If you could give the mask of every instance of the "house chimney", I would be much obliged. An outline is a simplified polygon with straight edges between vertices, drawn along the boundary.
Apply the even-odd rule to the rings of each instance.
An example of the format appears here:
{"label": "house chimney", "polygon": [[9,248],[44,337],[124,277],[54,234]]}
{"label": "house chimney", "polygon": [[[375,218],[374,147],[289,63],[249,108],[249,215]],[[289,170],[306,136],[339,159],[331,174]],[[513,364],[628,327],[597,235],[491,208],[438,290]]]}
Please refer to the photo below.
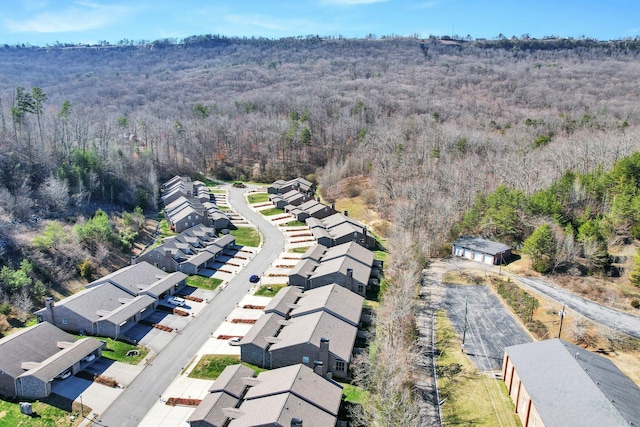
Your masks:
{"label": "house chimney", "polygon": [[331,209],[334,210],[335,210],[335,203],[331,203]]}
{"label": "house chimney", "polygon": [[54,318],[54,313],[53,309],[55,305],[54,304],[54,299],[51,297],[46,297],[45,300],[45,310],[44,317],[43,315],[44,320],[51,322],[50,323],[55,325]]}
{"label": "house chimney", "polygon": [[345,210],[344,212],[344,216],[348,217],[348,210]]}
{"label": "house chimney", "polygon": [[346,272],[347,274],[347,283],[348,289],[354,292],[355,292],[354,287],[353,273],[353,269],[351,268],[347,268]]}
{"label": "house chimney", "polygon": [[303,427],[303,422],[301,419],[297,418],[292,418],[291,421],[290,426],[293,427]]}
{"label": "house chimney", "polygon": [[324,363],[321,361],[318,360],[314,361],[314,372],[319,375],[322,376],[324,375],[323,371],[324,367]]}
{"label": "house chimney", "polygon": [[321,375],[325,376],[327,374],[329,363],[329,348],[330,340],[325,337],[320,338],[319,361],[323,365],[320,365],[322,373]]}

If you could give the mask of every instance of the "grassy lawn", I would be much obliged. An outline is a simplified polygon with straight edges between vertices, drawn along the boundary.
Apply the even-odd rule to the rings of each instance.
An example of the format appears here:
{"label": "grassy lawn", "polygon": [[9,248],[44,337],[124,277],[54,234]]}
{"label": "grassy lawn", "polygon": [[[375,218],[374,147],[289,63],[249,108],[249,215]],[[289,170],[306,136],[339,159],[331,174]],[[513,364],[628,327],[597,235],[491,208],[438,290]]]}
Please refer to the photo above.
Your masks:
{"label": "grassy lawn", "polygon": [[437,317],[436,327],[437,345],[439,354],[437,361],[441,399],[447,399],[442,406],[443,421],[445,425],[504,426],[520,426],[513,405],[507,394],[506,387],[503,381],[480,374],[467,356],[461,350],[461,342],[443,311],[439,311]]}
{"label": "grassy lawn", "polygon": [[374,259],[377,260],[386,261],[386,260],[388,256],[388,252],[386,251],[377,250],[375,251],[374,252]]}
{"label": "grassy lawn", "polygon": [[[19,403],[0,400],[0,425],[4,426],[21,427],[62,426],[77,426],[82,422],[80,404],[58,396],[53,395],[43,401],[36,401],[32,403],[33,416],[29,416],[21,413]],[[83,404],[84,414],[89,414],[92,409]],[[75,416],[75,420],[71,421],[70,416]]]}
{"label": "grassy lawn", "polygon": [[161,239],[165,237],[177,235],[178,234],[171,230],[168,224],[166,219],[163,218],[160,222],[159,231],[160,229],[160,234],[159,239]]}
{"label": "grassy lawn", "polygon": [[260,236],[257,229],[250,227],[238,227],[238,228],[230,230],[230,234],[234,235],[236,238],[236,244],[242,246],[258,247],[260,242]]}
{"label": "grassy lawn", "polygon": [[286,284],[279,284],[275,285],[262,286],[255,292],[254,296],[274,297],[280,289],[287,286]]}
{"label": "grassy lawn", "polygon": [[226,190],[210,188],[210,190],[209,188],[210,193],[215,194],[225,194],[226,192]]}
{"label": "grassy lawn", "polygon": [[340,383],[343,387],[343,394],[345,395],[344,400],[347,402],[355,403],[359,404],[363,404],[370,394],[364,389],[360,387],[351,384],[345,383]]}
{"label": "grassy lawn", "polygon": [[267,208],[269,209],[261,210],[260,212],[262,215],[267,216],[272,216],[285,213],[283,209],[275,208]]}
{"label": "grassy lawn", "polygon": [[311,247],[307,246],[305,247],[301,247],[289,249],[288,252],[295,253],[299,253],[303,254]]}
{"label": "grassy lawn", "polygon": [[307,223],[295,220],[284,225],[287,226],[293,227],[296,226],[306,226],[306,224]]}
{"label": "grassy lawn", "polygon": [[254,193],[249,195],[248,195],[247,199],[248,199],[249,204],[262,203],[269,201],[269,194],[267,193]]}
{"label": "grassy lawn", "polygon": [[[116,341],[110,338],[97,338],[107,342],[107,348],[102,350],[102,356],[109,359],[134,365],[138,364],[148,353],[149,351],[146,347],[138,345],[138,346],[133,345],[119,341]],[[135,356],[125,356],[131,350],[138,350],[139,355]]]}
{"label": "grassy lawn", "polygon": [[[239,356],[229,355],[219,355],[207,354],[202,357],[196,366],[188,376],[192,378],[207,379],[217,379],[224,369],[228,366],[241,363]],[[266,370],[256,366],[242,362],[242,364],[254,370],[254,372],[261,372]]]}
{"label": "grassy lawn", "polygon": [[223,205],[217,205],[218,208],[222,211],[229,211],[230,209],[230,207]]}
{"label": "grassy lawn", "polygon": [[212,290],[216,289],[223,281],[217,278],[209,278],[201,276],[194,275],[187,277],[186,281],[187,285],[203,289]]}

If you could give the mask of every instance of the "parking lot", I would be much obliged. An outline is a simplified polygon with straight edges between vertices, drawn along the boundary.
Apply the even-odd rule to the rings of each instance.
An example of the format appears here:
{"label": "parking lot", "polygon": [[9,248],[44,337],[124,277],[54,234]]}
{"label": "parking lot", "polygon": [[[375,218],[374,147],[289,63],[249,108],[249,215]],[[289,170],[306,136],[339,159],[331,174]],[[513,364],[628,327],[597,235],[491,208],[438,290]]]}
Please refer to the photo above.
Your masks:
{"label": "parking lot", "polygon": [[[464,334],[464,350],[476,366],[482,371],[501,371],[505,347],[534,341],[532,338],[502,303],[489,287],[482,285],[452,285],[446,284],[442,304],[456,332],[461,338]],[[467,329],[464,333],[465,313],[466,306]]]}

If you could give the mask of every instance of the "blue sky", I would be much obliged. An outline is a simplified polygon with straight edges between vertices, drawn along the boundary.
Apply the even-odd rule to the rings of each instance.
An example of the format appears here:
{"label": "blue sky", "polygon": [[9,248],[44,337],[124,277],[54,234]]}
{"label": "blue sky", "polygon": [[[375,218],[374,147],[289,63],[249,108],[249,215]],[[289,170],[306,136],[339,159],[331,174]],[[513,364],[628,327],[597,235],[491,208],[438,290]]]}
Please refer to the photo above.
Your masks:
{"label": "blue sky", "polygon": [[604,40],[640,36],[640,0],[314,0],[25,0],[0,0],[0,44],[28,43],[35,45],[62,43],[94,43],[104,40],[115,43],[121,40],[155,40],[163,38],[182,38],[192,35],[210,34],[275,38],[305,35],[356,37],[391,35],[417,35],[421,37],[451,35],[478,38],[495,38],[499,33],[508,37],[526,34],[538,38],[552,35],[577,38],[584,36]]}

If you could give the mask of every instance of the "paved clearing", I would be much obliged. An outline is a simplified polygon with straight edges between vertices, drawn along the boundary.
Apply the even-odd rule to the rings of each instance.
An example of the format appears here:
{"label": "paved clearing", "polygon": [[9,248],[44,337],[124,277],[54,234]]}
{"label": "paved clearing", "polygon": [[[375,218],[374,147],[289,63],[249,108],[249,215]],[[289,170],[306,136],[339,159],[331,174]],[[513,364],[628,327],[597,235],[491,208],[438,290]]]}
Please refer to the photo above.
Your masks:
{"label": "paved clearing", "polygon": [[[508,346],[531,342],[532,338],[506,308],[490,288],[484,285],[452,285],[446,284],[442,305],[451,321],[456,332],[460,337],[464,336],[464,350],[476,366],[482,371],[492,371],[501,370],[504,350]],[[467,330],[464,334],[465,303],[467,307]]]}

